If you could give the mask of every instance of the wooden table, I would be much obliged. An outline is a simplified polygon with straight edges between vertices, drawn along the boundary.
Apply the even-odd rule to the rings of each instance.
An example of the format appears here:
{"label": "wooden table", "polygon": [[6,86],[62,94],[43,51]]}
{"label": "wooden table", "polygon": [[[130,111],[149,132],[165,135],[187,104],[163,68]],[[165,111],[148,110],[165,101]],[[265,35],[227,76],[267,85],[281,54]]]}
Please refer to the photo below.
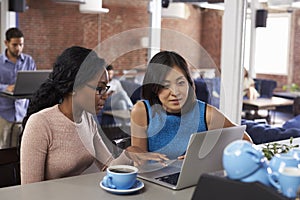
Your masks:
{"label": "wooden table", "polygon": [[[270,118],[269,111],[274,110],[277,108],[275,107],[284,106],[290,106],[294,104],[294,101],[289,99],[278,97],[274,97],[270,98],[259,98],[254,100],[244,99],[243,102],[243,110],[256,110],[254,111],[263,110],[267,110],[268,112],[267,120],[270,122]],[[259,116],[255,116],[258,118],[259,118]]]}

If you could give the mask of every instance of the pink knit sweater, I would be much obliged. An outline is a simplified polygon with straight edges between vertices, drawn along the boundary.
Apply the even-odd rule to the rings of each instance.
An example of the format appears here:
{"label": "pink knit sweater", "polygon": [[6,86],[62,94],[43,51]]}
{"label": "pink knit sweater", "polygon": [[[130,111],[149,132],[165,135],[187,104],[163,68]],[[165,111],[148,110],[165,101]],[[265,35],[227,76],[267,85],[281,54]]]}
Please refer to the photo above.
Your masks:
{"label": "pink knit sweater", "polygon": [[114,159],[102,140],[98,132],[97,125],[91,114],[84,112],[80,123],[75,123],[70,120],[58,109],[58,105],[55,105],[32,115],[29,119],[24,130],[21,146],[21,184],[36,182],[40,181],[72,176],[81,174],[86,169],[95,161],[99,169],[103,169],[103,167],[116,164],[132,164],[131,160],[127,158],[124,152],[116,159]]}

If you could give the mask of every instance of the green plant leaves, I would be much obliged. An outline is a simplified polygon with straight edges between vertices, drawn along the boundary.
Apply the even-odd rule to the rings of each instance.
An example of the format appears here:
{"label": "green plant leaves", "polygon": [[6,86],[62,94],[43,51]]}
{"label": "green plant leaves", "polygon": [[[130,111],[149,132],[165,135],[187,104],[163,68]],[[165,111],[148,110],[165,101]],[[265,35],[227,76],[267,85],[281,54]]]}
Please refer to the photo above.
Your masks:
{"label": "green plant leaves", "polygon": [[299,145],[293,145],[293,137],[291,137],[288,145],[286,144],[281,144],[276,142],[272,143],[267,143],[262,149],[262,151],[267,159],[270,160],[275,154],[286,153],[290,151],[291,149],[299,147]]}

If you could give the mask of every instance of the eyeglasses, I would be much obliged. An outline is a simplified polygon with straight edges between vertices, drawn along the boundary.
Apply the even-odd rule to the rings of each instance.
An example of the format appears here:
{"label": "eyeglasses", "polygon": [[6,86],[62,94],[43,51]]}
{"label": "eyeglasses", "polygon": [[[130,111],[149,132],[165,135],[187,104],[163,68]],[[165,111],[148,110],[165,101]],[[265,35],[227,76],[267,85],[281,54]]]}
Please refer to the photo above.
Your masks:
{"label": "eyeglasses", "polygon": [[86,83],[87,86],[95,90],[96,90],[96,94],[99,95],[103,95],[104,94],[109,90],[110,86],[106,85],[101,87],[95,87],[91,85],[87,84]]}

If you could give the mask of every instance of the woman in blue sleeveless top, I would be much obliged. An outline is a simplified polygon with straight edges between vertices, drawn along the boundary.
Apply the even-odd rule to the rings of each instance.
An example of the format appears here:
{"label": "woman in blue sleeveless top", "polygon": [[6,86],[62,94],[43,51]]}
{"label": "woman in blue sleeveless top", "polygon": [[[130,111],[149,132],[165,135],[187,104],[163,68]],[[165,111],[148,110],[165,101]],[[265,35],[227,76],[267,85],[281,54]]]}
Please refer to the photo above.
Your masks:
{"label": "woman in blue sleeveless top", "polygon": [[[210,105],[196,99],[193,81],[189,72],[187,62],[177,53],[168,51],[158,52],[150,61],[144,79],[142,89],[142,100],[135,104],[131,112],[131,144],[141,149],[146,152],[157,152],[165,155],[171,159],[174,159],[184,155],[191,134],[198,132],[225,127],[236,126],[216,108]],[[251,141],[251,139],[245,132],[244,139]]]}

